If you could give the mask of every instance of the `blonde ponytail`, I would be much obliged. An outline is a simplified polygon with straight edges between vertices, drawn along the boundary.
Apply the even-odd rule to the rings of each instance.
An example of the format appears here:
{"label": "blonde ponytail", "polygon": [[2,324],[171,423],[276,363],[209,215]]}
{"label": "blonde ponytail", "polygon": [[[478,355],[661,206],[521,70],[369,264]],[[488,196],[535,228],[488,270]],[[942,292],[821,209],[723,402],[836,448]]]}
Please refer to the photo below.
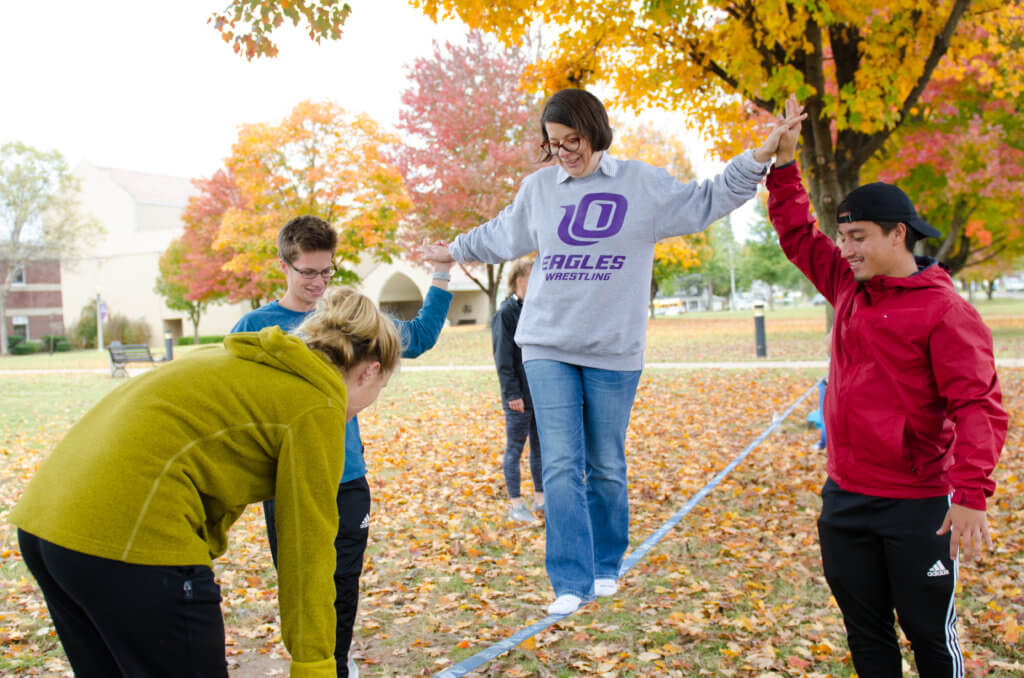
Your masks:
{"label": "blonde ponytail", "polygon": [[390,373],[398,367],[402,350],[401,339],[393,321],[382,313],[368,297],[348,287],[329,287],[318,302],[316,310],[294,331],[310,348],[324,352],[340,369],[347,369],[364,360],[375,360],[380,362],[382,371]]}

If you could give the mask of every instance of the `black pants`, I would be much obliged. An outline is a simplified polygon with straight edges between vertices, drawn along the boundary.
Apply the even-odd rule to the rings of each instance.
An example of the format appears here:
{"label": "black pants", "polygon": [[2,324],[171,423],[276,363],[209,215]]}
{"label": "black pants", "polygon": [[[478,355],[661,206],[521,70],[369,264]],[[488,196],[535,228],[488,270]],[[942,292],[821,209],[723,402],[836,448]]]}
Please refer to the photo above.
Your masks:
{"label": "black pants", "polygon": [[901,676],[901,657],[894,625],[894,610],[912,646],[920,678],[961,678],[965,673],[957,636],[954,600],[958,562],[949,559],[950,535],[936,536],[950,504],[947,497],[920,499],[888,499],[845,492],[830,478],[822,489],[823,507],[818,523],[824,573],[843,615],[854,665],[859,676],[886,678]]}
{"label": "black pants", "polygon": [[503,459],[503,470],[508,494],[511,499],[519,498],[521,494],[521,485],[520,462],[523,449],[528,437],[530,453],[529,462],[535,493],[543,493],[543,478],[541,458],[541,450],[536,420],[532,409],[527,409],[523,412],[514,411],[505,404],[506,436],[506,446]]}
{"label": "black pants", "polygon": [[87,555],[58,546],[18,529],[19,546],[26,564],[39,584],[62,645],[77,678],[137,678],[227,678],[224,629],[220,606],[220,590],[209,567],[201,566],[186,567],[138,565]]}
{"label": "black pants", "polygon": [[[339,518],[339,529],[335,540],[336,566],[334,577],[336,591],[335,608],[337,617],[335,654],[338,678],[348,678],[347,657],[351,644],[359,597],[359,580],[362,571],[364,554],[368,541],[371,498],[368,482],[364,476],[338,485],[337,505]],[[277,564],[277,548],[276,525],[274,514],[274,500],[263,502],[268,535],[275,568]]]}

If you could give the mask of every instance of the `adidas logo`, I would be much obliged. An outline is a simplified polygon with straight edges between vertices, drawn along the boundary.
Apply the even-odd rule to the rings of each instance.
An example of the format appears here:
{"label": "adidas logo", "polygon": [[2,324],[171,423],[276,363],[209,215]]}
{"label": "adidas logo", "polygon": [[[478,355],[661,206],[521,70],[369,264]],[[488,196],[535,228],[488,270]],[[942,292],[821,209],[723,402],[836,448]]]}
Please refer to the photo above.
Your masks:
{"label": "adidas logo", "polygon": [[370,516],[368,512],[363,519],[360,525],[360,529],[368,529],[370,525]]}
{"label": "adidas logo", "polygon": [[927,577],[932,577],[945,576],[950,574],[949,570],[945,567],[941,561],[937,560],[930,568],[927,573]]}

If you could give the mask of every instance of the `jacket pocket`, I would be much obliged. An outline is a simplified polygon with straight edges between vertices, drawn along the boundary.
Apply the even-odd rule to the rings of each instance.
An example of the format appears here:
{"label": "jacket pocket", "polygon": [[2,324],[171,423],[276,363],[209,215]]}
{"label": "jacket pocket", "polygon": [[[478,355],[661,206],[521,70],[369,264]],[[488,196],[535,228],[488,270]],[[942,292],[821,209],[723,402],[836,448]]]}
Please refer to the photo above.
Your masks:
{"label": "jacket pocket", "polygon": [[891,413],[858,422],[850,427],[849,433],[850,445],[854,460],[860,465],[889,470],[904,474],[913,473],[911,461],[908,457],[904,444],[906,418],[903,414]]}

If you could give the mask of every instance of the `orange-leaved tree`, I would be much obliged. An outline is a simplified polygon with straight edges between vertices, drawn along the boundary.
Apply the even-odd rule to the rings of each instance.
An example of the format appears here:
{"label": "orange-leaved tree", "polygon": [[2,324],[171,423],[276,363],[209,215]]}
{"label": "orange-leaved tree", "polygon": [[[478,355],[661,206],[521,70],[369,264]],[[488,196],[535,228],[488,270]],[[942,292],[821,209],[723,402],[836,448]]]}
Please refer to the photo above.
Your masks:
{"label": "orange-leaved tree", "polygon": [[[694,179],[694,172],[682,140],[664,132],[645,121],[632,126],[614,123],[614,139],[610,151],[616,158],[639,160],[656,167],[663,168],[680,181],[685,182]],[[706,231],[695,235],[669,238],[659,242],[655,246],[651,288],[651,301],[650,312],[653,318],[653,300],[660,288],[667,280],[689,272],[698,270],[713,254]]]}
{"label": "orange-leaved tree", "polygon": [[[540,135],[538,101],[524,92],[519,83],[519,75],[528,62],[522,49],[501,50],[487,43],[481,33],[473,33],[464,46],[449,44],[435,46],[432,57],[416,59],[409,71],[409,87],[403,92],[399,126],[403,142],[396,155],[413,204],[406,235],[407,240],[449,240],[496,216],[513,199],[524,176],[542,166],[538,164]],[[488,295],[490,308],[488,319],[494,315],[504,265],[466,266],[467,275]]]}
{"label": "orange-leaved tree", "polygon": [[[281,227],[296,215],[309,214],[322,218],[339,230],[339,243],[335,258],[344,263],[356,264],[368,256],[384,262],[400,251],[395,241],[399,221],[410,206],[400,172],[387,160],[388,149],[398,141],[393,135],[382,132],[377,123],[365,115],[351,115],[333,103],[302,101],[280,124],[245,124],[225,165],[240,191],[241,203],[232,206],[223,213],[215,249],[231,248],[231,256],[223,265],[224,270],[250,278],[251,299],[265,299],[277,293],[285,283],[277,262],[276,237]],[[349,284],[359,279],[352,270],[341,267],[336,278]]]}

